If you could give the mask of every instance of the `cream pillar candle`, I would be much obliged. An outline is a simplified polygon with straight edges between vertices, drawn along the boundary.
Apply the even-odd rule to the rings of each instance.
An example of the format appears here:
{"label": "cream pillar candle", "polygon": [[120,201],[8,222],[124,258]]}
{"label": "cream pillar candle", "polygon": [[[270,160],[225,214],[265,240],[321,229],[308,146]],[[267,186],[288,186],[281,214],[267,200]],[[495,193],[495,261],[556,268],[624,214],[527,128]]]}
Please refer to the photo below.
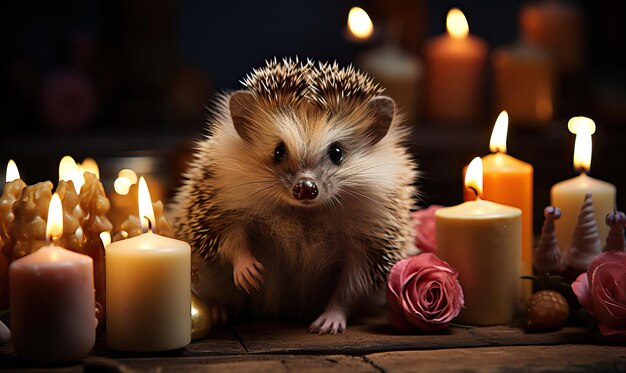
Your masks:
{"label": "cream pillar candle", "polygon": [[[11,327],[14,347],[19,356],[37,362],[47,364],[57,364],[78,361],[89,352],[95,344],[96,328],[93,265],[92,259],[88,256],[72,252],[61,247],[49,245],[13,262],[9,268],[10,287]],[[48,216],[48,236],[60,237],[62,230],[62,210],[60,198],[56,193],[51,201]]]}
{"label": "cream pillar candle", "polygon": [[586,174],[590,169],[592,149],[591,135],[595,132],[595,124],[591,119],[583,117],[575,117],[569,121],[568,126],[572,132],[576,134],[576,140],[574,154],[574,167],[582,171],[579,176],[555,184],[551,189],[551,204],[558,207],[562,213],[561,219],[555,222],[558,244],[563,252],[568,250],[572,242],[572,238],[586,193],[592,193],[593,208],[595,219],[601,242],[605,242],[610,229],[605,223],[605,217],[616,207],[616,189],[614,185],[591,177]]}
{"label": "cream pillar candle", "polygon": [[155,234],[149,230],[155,220],[145,179],[141,178],[139,186],[140,216],[147,217],[141,219],[145,234],[113,243],[106,247],[106,286],[107,340],[109,347],[119,350],[130,351],[161,351],[182,348],[191,342],[191,249],[187,243]]}
{"label": "cream pillar candle", "polygon": [[[465,295],[465,307],[457,318],[458,322],[476,325],[489,325],[506,324],[513,321],[518,310],[519,298],[522,236],[521,210],[516,208],[478,199],[455,206],[436,210],[437,254],[459,272],[459,279]],[[482,178],[482,163],[479,157],[474,159],[468,168],[465,185],[476,190],[479,196],[481,192],[482,180],[472,183],[472,178]]]}
{"label": "cream pillar candle", "polygon": [[448,13],[447,22],[448,34],[437,37],[429,41],[425,47],[425,56],[427,72],[426,79],[427,112],[430,118],[437,121],[464,123],[469,124],[480,116],[483,106],[484,85],[483,84],[485,65],[487,53],[487,45],[485,41],[477,37],[469,35],[469,30],[467,22],[462,12],[457,9],[453,9]]}

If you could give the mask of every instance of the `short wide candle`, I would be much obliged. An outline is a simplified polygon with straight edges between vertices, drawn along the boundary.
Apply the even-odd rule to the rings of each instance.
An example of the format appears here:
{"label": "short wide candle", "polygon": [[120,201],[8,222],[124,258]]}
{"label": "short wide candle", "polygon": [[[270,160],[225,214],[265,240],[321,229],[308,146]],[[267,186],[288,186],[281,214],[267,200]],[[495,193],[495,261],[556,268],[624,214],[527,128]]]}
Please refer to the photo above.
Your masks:
{"label": "short wide candle", "polygon": [[[186,346],[191,340],[191,248],[187,243],[155,234],[149,231],[145,234],[113,243],[106,247],[106,283],[107,340],[109,347],[119,350],[141,352],[172,350]],[[142,200],[142,189],[146,189],[145,180],[141,177],[139,195]],[[143,214],[140,206],[140,216],[148,216],[154,222],[154,214]],[[151,205],[148,194],[147,204]]]}
{"label": "short wide candle", "polygon": [[[10,317],[13,340],[13,344],[18,355],[32,361],[47,364],[56,364],[74,362],[84,357],[94,346],[96,338],[96,327],[93,262],[88,256],[72,252],[63,248],[51,245],[42,247],[37,251],[15,261],[10,265],[9,274],[10,281],[9,286],[11,312]],[[58,216],[61,221],[61,202],[56,193],[51,201],[58,200]]]}

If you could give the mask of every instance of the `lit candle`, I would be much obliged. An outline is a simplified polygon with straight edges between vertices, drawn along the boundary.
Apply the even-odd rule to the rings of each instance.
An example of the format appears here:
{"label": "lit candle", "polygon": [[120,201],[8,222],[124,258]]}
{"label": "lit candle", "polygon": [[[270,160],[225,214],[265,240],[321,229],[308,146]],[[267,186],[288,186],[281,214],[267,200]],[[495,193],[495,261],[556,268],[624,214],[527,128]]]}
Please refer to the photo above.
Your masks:
{"label": "lit candle", "polygon": [[[508,125],[508,118],[507,111],[502,111],[496,120],[490,141],[491,154],[482,157],[483,167],[483,181],[484,185],[483,192],[484,199],[505,205],[516,207],[522,210],[522,259],[521,275],[532,275],[533,229],[533,167],[529,164],[507,154],[506,144]],[[532,285],[529,281],[525,281],[520,283],[523,288],[521,295],[526,299],[530,297],[532,290]],[[476,199],[476,195],[465,189],[465,200],[470,201]]]}
{"label": "lit candle", "polygon": [[[93,270],[93,262],[88,256],[72,252],[61,247],[51,244],[41,248],[35,252],[13,262],[9,268],[10,284],[11,327],[14,347],[19,356],[41,363],[52,364],[74,362],[85,356],[95,344],[95,331],[96,327]],[[58,240],[63,232],[62,205],[59,197],[56,193],[50,202],[46,235],[52,240]]]}
{"label": "lit candle", "polygon": [[483,104],[483,85],[485,64],[488,46],[485,41],[476,37],[469,35],[469,27],[464,15],[459,9],[454,8],[450,10],[447,16],[447,35],[442,35],[428,42],[425,47],[425,55],[427,70],[427,110],[431,119],[449,122],[465,122],[470,123],[480,115]]}
{"label": "lit candle", "polygon": [[365,42],[371,39],[374,32],[373,24],[369,16],[366,11],[359,7],[352,7],[349,12],[347,23],[347,35],[350,40],[356,42]]}
{"label": "lit candle", "polygon": [[584,200],[586,192],[592,194],[593,208],[596,223],[600,237],[600,242],[605,242],[610,229],[605,223],[605,217],[616,207],[616,189],[614,185],[591,177],[587,175],[590,169],[592,149],[592,141],[591,136],[595,131],[596,127],[594,121],[585,117],[573,117],[568,123],[568,127],[572,133],[576,134],[576,139],[574,153],[574,168],[581,171],[579,176],[555,184],[551,189],[551,205],[557,206],[562,211],[562,216],[556,223],[557,240],[560,247],[563,252],[567,251],[571,244],[573,235]]}
{"label": "lit candle", "polygon": [[119,350],[130,351],[161,351],[181,348],[189,344],[191,337],[191,249],[187,243],[158,235],[152,232],[154,215],[147,185],[142,177],[139,182],[139,208],[144,234],[113,243],[106,247],[106,288],[107,340],[109,347]]}
{"label": "lit candle", "polygon": [[[522,234],[521,209],[479,199],[451,207],[438,209],[436,213],[437,254],[459,272],[459,280],[463,288],[465,299],[465,307],[461,312],[457,320],[462,323],[477,325],[493,325],[513,322],[518,309],[520,276]],[[482,192],[482,160],[476,157],[469,165],[465,183],[466,187],[474,190],[479,198]]]}

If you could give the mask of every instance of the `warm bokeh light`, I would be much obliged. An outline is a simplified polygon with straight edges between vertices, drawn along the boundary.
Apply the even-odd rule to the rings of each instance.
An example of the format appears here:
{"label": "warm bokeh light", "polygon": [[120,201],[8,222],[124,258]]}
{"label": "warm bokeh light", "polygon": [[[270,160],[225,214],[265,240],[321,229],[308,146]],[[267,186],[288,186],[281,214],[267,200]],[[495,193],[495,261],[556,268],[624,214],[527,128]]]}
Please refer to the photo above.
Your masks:
{"label": "warm bokeh light", "polygon": [[467,169],[465,179],[465,187],[472,189],[477,193],[477,198],[480,198],[482,196],[483,188],[483,168],[482,159],[479,157],[475,157],[470,163]]}
{"label": "warm bokeh light", "polygon": [[138,191],[139,207],[139,212],[142,230],[145,232],[147,232],[149,228],[148,220],[150,220],[153,232],[155,228],[155,217],[152,205],[150,194],[144,177],[141,177],[139,181]]}
{"label": "warm bokeh light", "polygon": [[581,116],[571,118],[568,122],[568,128],[570,132],[574,134],[578,134],[580,128],[586,131],[591,135],[595,134],[596,128],[595,122],[592,119]]}
{"label": "warm bokeh light", "polygon": [[[577,128],[577,130],[574,151],[574,165],[575,169],[585,171],[583,172],[588,172],[590,169],[591,160],[592,156],[592,130],[591,126],[586,126],[582,125]],[[595,124],[594,127],[595,130]]]}
{"label": "warm bokeh light", "polygon": [[352,7],[349,13],[348,20],[348,27],[350,31],[356,38],[361,39],[368,39],[373,33],[373,25],[371,20],[368,14],[361,8],[357,7]]}
{"label": "warm bokeh light", "polygon": [[132,184],[128,178],[124,177],[118,177],[114,182],[114,189],[117,194],[123,195],[127,195],[129,192],[130,188]]}
{"label": "warm bokeh light", "polygon": [[82,165],[84,172],[89,172],[95,175],[98,180],[100,179],[100,173],[99,168],[96,161],[92,158],[87,158],[83,160]]}
{"label": "warm bokeh light", "polygon": [[70,156],[64,156],[61,160],[59,166],[59,180],[69,181],[73,182],[76,193],[80,193],[80,189],[84,183],[84,178],[83,174],[82,167],[77,164],[74,159]]}
{"label": "warm bokeh light", "polygon": [[7,183],[21,178],[17,167],[15,162],[11,159],[8,163],[7,165],[6,174],[6,180],[5,180]]}
{"label": "warm bokeh light", "polygon": [[48,213],[46,229],[46,237],[49,239],[57,239],[61,237],[63,232],[63,212],[61,200],[58,194],[56,192],[52,197],[50,203]]}
{"label": "warm bokeh light", "polygon": [[509,117],[507,111],[502,111],[497,118],[492,133],[490,140],[490,148],[491,152],[499,152],[506,153],[507,151],[506,144],[508,128]]}
{"label": "warm bokeh light", "polygon": [[133,170],[129,169],[123,169],[118,173],[118,177],[123,177],[127,178],[130,182],[132,184],[133,184],[137,183],[138,179],[137,175]]}
{"label": "warm bokeh light", "polygon": [[449,35],[456,39],[461,39],[466,38],[469,33],[469,28],[468,23],[463,13],[457,8],[453,8],[447,13],[446,25],[447,31]]}
{"label": "warm bokeh light", "polygon": [[106,231],[102,232],[101,232],[99,236],[105,248],[111,243],[111,236],[110,232]]}

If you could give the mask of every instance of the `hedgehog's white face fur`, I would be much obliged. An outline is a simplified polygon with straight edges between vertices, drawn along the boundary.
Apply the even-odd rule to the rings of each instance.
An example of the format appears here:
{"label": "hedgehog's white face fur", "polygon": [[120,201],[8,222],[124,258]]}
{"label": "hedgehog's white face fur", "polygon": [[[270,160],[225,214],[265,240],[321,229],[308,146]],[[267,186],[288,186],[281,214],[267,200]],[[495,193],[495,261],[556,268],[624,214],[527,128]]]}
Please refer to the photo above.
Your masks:
{"label": "hedgehog's white face fur", "polygon": [[[223,116],[218,122],[229,124],[213,128],[209,138],[213,182],[219,182],[220,200],[236,209],[254,209],[255,213],[283,207],[345,209],[350,201],[373,202],[396,190],[399,183],[405,183],[415,175],[405,173],[407,154],[397,146],[406,133],[398,127],[399,121],[394,112],[394,103],[389,97],[378,95],[382,90],[364,75],[350,69],[338,69],[337,65],[321,65],[316,68],[310,63],[288,71],[299,73],[275,84],[280,88],[272,87],[273,81],[268,82],[267,68],[247,78],[244,82],[252,90],[235,92],[221,100],[225,110],[218,110]],[[388,176],[405,174],[401,181]],[[339,76],[351,73],[352,80]],[[274,71],[270,78],[275,80],[278,73]],[[279,72],[286,67],[277,65]]]}

